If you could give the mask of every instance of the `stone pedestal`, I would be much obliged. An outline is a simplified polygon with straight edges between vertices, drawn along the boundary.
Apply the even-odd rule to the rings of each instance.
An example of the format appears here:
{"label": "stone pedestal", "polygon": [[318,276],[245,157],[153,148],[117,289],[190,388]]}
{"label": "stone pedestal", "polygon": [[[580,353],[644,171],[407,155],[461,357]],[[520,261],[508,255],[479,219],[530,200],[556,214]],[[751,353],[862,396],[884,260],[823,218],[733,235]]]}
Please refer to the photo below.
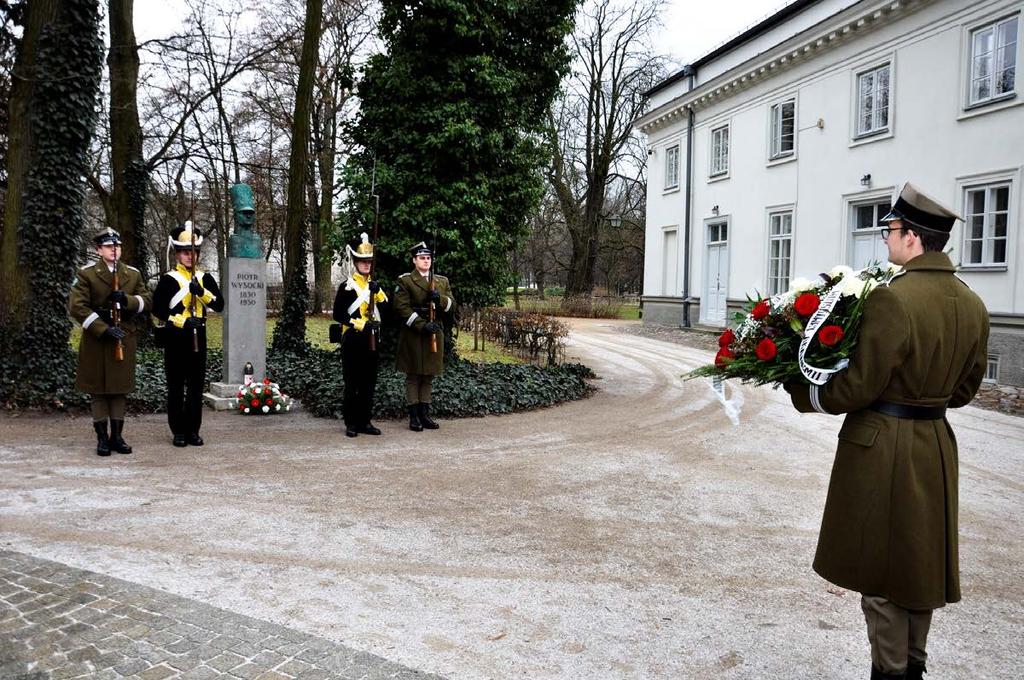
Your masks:
{"label": "stone pedestal", "polygon": [[245,364],[251,362],[254,369],[253,380],[262,381],[266,374],[266,262],[261,258],[245,258],[229,257],[223,282],[223,293],[226,297],[223,331],[223,383],[211,384],[211,394],[207,395],[207,401],[215,408],[228,408],[218,402],[217,398],[233,397],[242,383]]}

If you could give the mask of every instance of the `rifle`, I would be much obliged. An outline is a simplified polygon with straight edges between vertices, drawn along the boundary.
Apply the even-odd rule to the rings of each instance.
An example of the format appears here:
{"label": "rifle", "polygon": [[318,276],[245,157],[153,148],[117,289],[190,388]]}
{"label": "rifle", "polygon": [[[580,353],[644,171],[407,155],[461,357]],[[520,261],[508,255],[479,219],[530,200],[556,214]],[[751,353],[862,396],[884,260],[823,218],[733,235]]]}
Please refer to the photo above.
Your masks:
{"label": "rifle", "polygon": [[[195,242],[195,229],[194,224],[190,226],[191,250],[190,282],[195,279],[197,253]],[[193,325],[193,352],[199,352],[198,332],[197,328]],[[190,316],[195,318],[196,312],[196,300],[195,295],[190,294]]]}
{"label": "rifle", "polygon": [[[436,253],[436,227],[433,235],[433,239],[431,255],[431,266],[429,272],[429,282],[431,294],[436,290],[436,284],[434,280],[434,265]],[[438,349],[437,334],[433,332],[430,339],[430,353],[437,353]],[[435,320],[436,312],[436,306],[432,298],[429,303],[429,320],[432,324]]]}
{"label": "rifle", "polygon": [[[375,200],[373,230],[373,254],[370,265],[370,270],[367,276],[367,284],[369,285],[375,270],[376,254],[376,250],[379,232],[379,205],[380,201],[375,188],[376,160],[375,158],[373,167],[371,185],[371,197]],[[368,306],[368,317],[371,322],[374,320],[376,310],[375,296],[371,291]],[[376,332],[371,331],[368,344],[370,351],[377,351],[377,343]]]}
{"label": "rifle", "polygon": [[[114,302],[111,308],[111,322],[114,327],[120,328],[121,318],[121,312],[120,303]],[[124,361],[124,345],[122,339],[117,339],[114,348],[114,360],[119,361]],[[112,290],[117,293],[120,289],[118,270],[118,265],[119,261],[115,255],[113,275],[112,276]]]}

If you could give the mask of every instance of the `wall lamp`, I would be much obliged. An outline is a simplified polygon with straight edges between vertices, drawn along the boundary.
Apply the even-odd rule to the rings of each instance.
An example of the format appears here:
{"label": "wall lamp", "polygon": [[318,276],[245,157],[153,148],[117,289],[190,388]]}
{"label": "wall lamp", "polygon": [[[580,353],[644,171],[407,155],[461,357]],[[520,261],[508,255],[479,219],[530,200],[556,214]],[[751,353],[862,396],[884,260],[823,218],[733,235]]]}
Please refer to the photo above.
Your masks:
{"label": "wall lamp", "polygon": [[720,214],[720,210],[718,205],[714,205],[711,210],[711,212],[713,216],[717,216]]}
{"label": "wall lamp", "polygon": [[863,175],[860,179],[860,184],[865,187],[871,187],[871,175],[872,174],[868,173]]}

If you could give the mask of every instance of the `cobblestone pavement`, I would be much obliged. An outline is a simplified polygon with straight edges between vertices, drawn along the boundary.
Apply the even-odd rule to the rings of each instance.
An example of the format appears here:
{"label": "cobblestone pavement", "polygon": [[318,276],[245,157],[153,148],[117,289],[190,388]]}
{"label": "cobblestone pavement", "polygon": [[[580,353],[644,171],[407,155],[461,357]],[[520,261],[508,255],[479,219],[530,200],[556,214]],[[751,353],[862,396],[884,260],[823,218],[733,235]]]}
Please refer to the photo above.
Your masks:
{"label": "cobblestone pavement", "polygon": [[126,677],[154,680],[173,677],[190,679],[227,678],[271,680],[340,678],[367,680],[438,678],[320,638],[122,580],[9,551],[0,551],[0,679],[38,680],[70,678],[120,679]]}

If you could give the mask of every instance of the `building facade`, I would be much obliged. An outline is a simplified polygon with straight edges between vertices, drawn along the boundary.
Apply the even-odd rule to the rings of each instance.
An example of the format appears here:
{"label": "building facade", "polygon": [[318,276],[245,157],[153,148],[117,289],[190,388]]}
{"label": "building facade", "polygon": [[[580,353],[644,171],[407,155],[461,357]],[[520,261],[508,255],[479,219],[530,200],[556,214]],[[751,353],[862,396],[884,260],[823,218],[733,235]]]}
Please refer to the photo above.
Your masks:
{"label": "building facade", "polygon": [[1024,247],[1021,243],[1024,142],[1024,91],[1015,70],[1024,59],[1020,38],[1024,2],[1020,0],[798,0],[650,90],[649,110],[635,125],[648,136],[648,192],[643,314],[647,323],[723,327],[748,296],[785,291],[794,276],[812,277],[842,262],[857,268],[886,257],[879,220],[904,181],[912,182],[962,214],[946,246],[964,281],[984,299],[992,318],[988,380],[1024,385]]}

